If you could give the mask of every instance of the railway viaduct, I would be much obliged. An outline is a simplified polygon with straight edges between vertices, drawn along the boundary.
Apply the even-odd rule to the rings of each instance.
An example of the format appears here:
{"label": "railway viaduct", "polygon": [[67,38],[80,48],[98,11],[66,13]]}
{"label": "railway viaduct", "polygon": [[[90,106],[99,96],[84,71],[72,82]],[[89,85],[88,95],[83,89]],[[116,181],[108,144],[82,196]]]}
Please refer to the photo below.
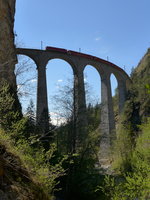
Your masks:
{"label": "railway viaduct", "polygon": [[130,80],[127,74],[119,67],[112,63],[96,57],[85,54],[72,51],[68,51],[64,49],[51,47],[50,49],[44,50],[30,49],[20,48],[16,49],[18,54],[25,55],[31,58],[36,63],[38,75],[37,84],[37,103],[36,116],[37,124],[41,127],[44,132],[48,130],[48,103],[47,94],[46,71],[46,67],[49,60],[57,58],[61,59],[69,63],[73,70],[74,76],[74,117],[76,125],[77,131],[81,133],[81,129],[85,127],[87,122],[86,121],[86,105],[85,98],[84,77],[83,73],[84,69],[87,65],[93,66],[98,72],[101,78],[101,112],[100,131],[101,133],[100,148],[101,153],[105,158],[110,148],[111,143],[111,139],[113,135],[115,128],[115,123],[113,109],[113,104],[112,99],[110,78],[111,74],[114,74],[116,78],[118,83],[119,101],[119,113],[121,113],[123,109],[126,97],[126,92],[127,84]]}

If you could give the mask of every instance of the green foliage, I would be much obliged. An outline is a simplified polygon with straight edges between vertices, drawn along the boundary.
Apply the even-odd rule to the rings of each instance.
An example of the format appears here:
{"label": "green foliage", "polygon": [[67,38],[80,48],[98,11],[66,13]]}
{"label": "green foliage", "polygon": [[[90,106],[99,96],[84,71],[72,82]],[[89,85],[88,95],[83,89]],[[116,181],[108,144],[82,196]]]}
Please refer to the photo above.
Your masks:
{"label": "green foliage", "polygon": [[[98,130],[100,118],[100,105],[98,104],[95,106],[89,105],[87,109],[87,115],[88,127],[86,127],[86,133],[83,135],[82,133],[80,134],[79,132],[79,140],[82,140],[82,145],[81,149],[77,147],[76,152],[77,150],[77,152],[81,150],[81,155],[83,149],[83,153],[87,147],[87,146],[92,145],[92,148],[93,149],[99,147],[99,143],[98,145],[99,139],[99,130]],[[73,149],[74,141],[76,138],[74,137],[75,133],[74,122],[71,118],[66,124],[63,124],[58,128],[54,132],[55,143],[57,144],[57,148],[59,153],[62,154],[67,154],[74,153]],[[83,136],[83,138],[82,139],[82,134]],[[93,146],[92,144],[94,142]]]}
{"label": "green foliage", "polygon": [[103,186],[98,186],[96,190],[96,191],[101,190],[103,191],[106,197],[106,200],[122,200],[121,197],[123,195],[120,196],[119,186],[116,184],[115,178],[112,177],[107,175],[107,177],[106,175],[103,183]]}
{"label": "green foliage", "polygon": [[32,99],[30,99],[30,102],[26,110],[26,115],[28,118],[30,122],[30,123],[34,125],[35,123],[35,106]]}
{"label": "green foliage", "polygon": [[125,104],[124,111],[122,115],[119,120],[120,121],[118,126],[117,127],[117,138],[115,142],[113,152],[114,150],[114,168],[121,172],[130,171],[131,169],[131,161],[133,158],[133,153],[137,144],[137,139],[140,134],[141,124],[147,121],[147,119],[150,113],[150,100],[149,89],[150,81],[149,77],[150,71],[149,72],[150,58],[150,52],[148,49],[148,51],[139,64],[138,67],[133,70],[131,75],[132,83],[129,88],[128,93],[127,100]]}
{"label": "green foliage", "polygon": [[59,177],[63,175],[64,175],[64,171],[62,167],[63,158],[60,162],[59,162],[54,165],[51,165],[51,161],[50,161],[52,158],[56,149],[55,150],[55,146],[51,146],[51,149],[45,153],[45,150],[41,147],[36,148],[32,148],[28,142],[23,140],[21,140],[17,142],[17,147],[16,147],[19,152],[21,152],[21,157],[25,165],[33,176],[35,176],[35,178],[45,189],[49,194],[52,194],[54,190],[54,189],[58,183],[56,180]]}
{"label": "green foliage", "polygon": [[97,131],[90,131],[92,127],[89,127],[90,130],[84,139],[84,143],[82,143],[82,149],[80,146],[80,151],[79,149],[78,153],[74,153],[70,152],[68,155],[68,159],[66,161],[63,166],[66,170],[66,176],[62,179],[61,180],[61,186],[63,191],[63,195],[64,199],[72,199],[72,198],[76,199],[80,199],[84,200],[84,199],[88,200],[92,199],[96,199],[98,195],[99,194],[95,193],[95,188],[97,184],[99,184],[100,180],[100,176],[99,175],[95,169],[95,165],[98,160],[99,140],[99,132]]}
{"label": "green foliage", "polygon": [[[22,177],[26,177],[26,173],[30,175],[26,178],[35,183],[27,186],[26,181],[19,177],[17,181],[22,184],[25,185],[32,190],[32,186],[39,190],[39,197],[40,195],[42,199],[43,194],[40,190],[43,187],[45,192],[51,196],[55,188],[58,183],[58,177],[63,176],[65,172],[63,168],[62,169],[62,164],[65,158],[56,161],[55,164],[51,161],[56,151],[56,145],[51,144],[51,148],[46,152],[42,144],[39,139],[39,133],[35,135],[34,128],[35,130],[35,124],[31,118],[33,106],[30,102],[30,109],[28,109],[28,113],[31,116],[23,117],[21,118],[15,106],[15,99],[13,95],[10,91],[9,85],[5,82],[1,82],[0,93],[0,127],[1,125],[0,134],[0,145],[5,146],[8,152],[12,155],[15,163],[15,158],[18,158],[19,162],[17,165],[21,165],[21,168],[25,168],[25,173]],[[48,199],[50,198],[45,198]]]}
{"label": "green foliage", "polygon": [[40,187],[44,188],[45,192],[46,192],[51,195],[53,194],[54,190],[54,189],[58,183],[57,178],[63,175],[64,175],[64,170],[62,167],[63,159],[59,162],[58,162],[54,165],[51,164],[51,160],[56,150],[55,145],[51,146],[50,150],[46,152],[45,151],[42,146],[38,146],[33,148],[30,142],[30,140],[20,139],[17,142],[14,140],[3,131],[0,131],[0,145],[5,145],[5,146],[9,152],[10,152],[21,159],[22,166],[27,169],[27,171],[30,175],[34,182],[40,185]]}
{"label": "green foliage", "polygon": [[[135,200],[136,198],[140,200],[146,199],[150,199],[150,120],[148,120],[148,123],[143,125],[140,127],[141,131],[141,132],[137,139],[136,140],[136,144],[135,148],[130,148],[131,152],[132,153],[128,153],[129,149],[123,147],[124,151],[128,154],[126,158],[123,153],[122,155],[123,159],[121,160],[125,159],[125,162],[122,161],[118,166],[125,166],[123,171],[125,172],[121,173],[121,177],[106,177],[102,189],[105,194],[108,198],[108,199],[117,200],[129,200],[127,199]],[[130,170],[126,165],[127,161],[130,166]],[[122,149],[118,147],[118,152]],[[128,143],[125,139],[124,143],[125,141]],[[129,146],[132,144],[128,144]]]}
{"label": "green foliage", "polygon": [[114,142],[112,150],[113,152],[112,158],[113,156],[113,161],[112,166],[114,170],[118,173],[122,173],[126,171],[130,171],[131,169],[131,165],[132,149],[133,149],[132,142],[131,138],[130,127],[127,129],[123,129],[122,125],[121,127],[122,127],[121,129],[119,128],[116,140]]}
{"label": "green foliage", "polygon": [[[137,199],[142,200],[148,198],[150,194],[150,185],[149,180],[150,182],[150,177],[147,177],[144,175],[144,171],[146,172],[146,170],[143,171],[143,173],[142,174],[138,169],[133,172],[127,173],[123,175],[121,176],[123,177],[114,177],[106,176],[103,184],[102,191],[104,192],[108,199],[113,200],[129,200],[127,199],[133,200]],[[100,189],[100,188],[101,187],[97,188]]]}
{"label": "green foliage", "polygon": [[113,104],[114,112],[115,122],[118,123],[119,117],[119,105],[118,107],[119,103],[119,97],[118,88],[116,88],[115,91],[115,95],[113,97]]}
{"label": "green foliage", "polygon": [[142,200],[149,196],[149,189],[150,189],[147,182],[149,180],[145,180],[141,174],[136,172],[134,173],[128,173],[122,176],[122,178],[117,177],[113,178],[115,177],[106,176],[104,182],[104,186],[102,187],[102,191],[104,192],[107,197],[108,200],[129,200],[127,199],[133,200],[137,199]]}
{"label": "green foliage", "polygon": [[88,130],[91,131],[91,132],[96,130],[97,128],[98,130],[100,119],[100,113],[101,115],[100,111],[101,112],[100,108],[100,104],[97,103],[97,104],[93,106],[92,104],[89,104],[86,111],[87,117],[88,126]]}
{"label": "green foliage", "polygon": [[[75,125],[72,117],[73,115],[73,103],[70,97],[72,94],[73,90],[68,87],[63,89],[63,93],[61,93],[61,99],[59,95],[59,97],[62,107],[65,108],[65,114],[68,113],[67,118],[67,123],[60,126],[55,132],[55,141],[57,145],[58,149],[58,157],[64,154],[68,154],[68,158],[63,165],[66,170],[66,176],[60,179],[60,184],[62,188],[62,192],[59,192],[63,198],[67,200],[72,199],[82,199],[82,200],[86,199],[92,200],[96,199],[98,195],[95,191],[95,186],[100,182],[100,177],[95,169],[95,163],[98,162],[99,137],[99,130],[98,130],[100,119],[100,104],[93,105],[89,104],[87,110],[87,116],[88,126],[84,129],[87,131],[80,132],[76,138]],[[82,141],[79,146],[78,143],[79,141]],[[74,143],[76,144],[74,149]],[[65,93],[65,97],[63,97]],[[55,98],[56,100],[56,95]]]}
{"label": "green foliage", "polygon": [[150,94],[150,84],[146,84],[145,86],[147,90],[147,93]]}
{"label": "green foliage", "polygon": [[[150,89],[150,77],[149,79],[150,71],[150,51],[149,49],[142,59],[137,67],[132,74],[132,84],[129,91],[129,96],[128,96],[131,103],[134,104],[134,108],[132,111],[132,119],[136,119],[133,122],[140,124],[146,121],[146,119],[149,115],[150,111],[150,97],[149,93]],[[137,118],[138,115],[138,121],[136,120]]]}
{"label": "green foliage", "polygon": [[11,94],[11,90],[10,87],[6,81],[1,81],[0,86],[0,125],[3,129],[7,130],[11,130],[13,123],[17,122],[20,118],[20,114],[15,110],[15,98],[13,94]]}
{"label": "green foliage", "polygon": [[12,137],[13,139],[14,137],[15,141],[18,141],[20,139],[26,139],[30,137],[31,135],[32,133],[33,135],[34,128],[30,123],[30,121],[28,117],[23,117],[23,118],[12,125],[12,128],[10,133],[9,133]]}
{"label": "green foliage", "polygon": [[101,189],[105,194],[107,198],[105,199],[118,200],[136,200],[134,199],[143,200],[150,199],[150,141],[150,121],[148,117],[150,116],[150,81],[149,77],[150,71],[149,72],[150,58],[150,51],[148,51],[139,64],[138,67],[133,70],[131,75],[132,81],[128,93],[128,97],[125,106],[123,115],[120,119],[120,123],[117,130],[117,136],[116,140],[113,145],[113,168],[116,175],[112,176],[106,176],[102,187],[98,187],[99,191]]}

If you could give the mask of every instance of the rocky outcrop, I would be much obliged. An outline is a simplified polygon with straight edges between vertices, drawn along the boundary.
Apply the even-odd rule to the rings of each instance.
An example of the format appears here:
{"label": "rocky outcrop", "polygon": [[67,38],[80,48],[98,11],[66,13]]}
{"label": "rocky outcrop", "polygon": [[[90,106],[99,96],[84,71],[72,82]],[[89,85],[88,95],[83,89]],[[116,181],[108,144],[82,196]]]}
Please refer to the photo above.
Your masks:
{"label": "rocky outcrop", "polygon": [[8,150],[6,146],[1,144],[2,140],[0,143],[0,200],[48,200],[52,199],[48,196],[48,194],[43,191],[42,186],[41,184],[37,182],[35,178],[33,180],[33,172],[31,175],[31,172],[23,165],[25,165],[19,156],[14,153],[16,152],[10,152],[14,150],[11,148]]}
{"label": "rocky outcrop", "polygon": [[15,67],[16,62],[17,64],[17,59],[15,51],[14,40],[14,31],[13,33],[14,24],[15,6],[16,0],[0,0],[0,79],[4,78],[5,79],[13,86],[16,87],[16,83],[14,71]]}
{"label": "rocky outcrop", "polygon": [[17,110],[19,114],[19,118],[18,119],[22,116],[21,111],[21,106],[19,102],[17,94],[17,90],[16,79],[14,71],[15,69],[15,64],[17,63],[16,48],[15,50],[14,39],[14,31],[13,33],[14,24],[15,6],[16,0],[0,0],[0,86],[1,88],[3,84],[3,80],[9,84],[10,88],[10,93],[14,98],[14,103],[13,107],[16,112]]}

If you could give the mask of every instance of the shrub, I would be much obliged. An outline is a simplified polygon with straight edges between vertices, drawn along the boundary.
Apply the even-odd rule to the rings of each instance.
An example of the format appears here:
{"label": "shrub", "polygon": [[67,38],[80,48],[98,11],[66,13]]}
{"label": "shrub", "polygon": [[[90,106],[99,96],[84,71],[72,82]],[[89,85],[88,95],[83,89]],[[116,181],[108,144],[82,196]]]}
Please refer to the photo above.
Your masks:
{"label": "shrub", "polygon": [[115,200],[126,200],[131,199],[129,200],[134,200],[137,198],[138,200],[149,199],[150,197],[150,120],[148,120],[148,123],[144,125],[140,126],[141,132],[136,141],[136,145],[134,149],[132,149],[132,154],[130,154],[130,161],[129,159],[130,170],[124,167],[124,173],[122,173],[120,177],[116,176],[114,177],[106,176],[105,179],[104,184],[102,188],[103,191],[108,198],[108,199]]}

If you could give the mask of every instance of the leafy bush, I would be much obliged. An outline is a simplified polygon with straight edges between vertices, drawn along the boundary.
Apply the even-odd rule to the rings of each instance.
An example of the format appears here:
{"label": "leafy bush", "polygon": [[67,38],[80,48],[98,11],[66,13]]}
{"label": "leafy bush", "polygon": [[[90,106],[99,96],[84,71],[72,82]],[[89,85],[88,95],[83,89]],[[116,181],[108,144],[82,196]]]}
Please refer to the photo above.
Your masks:
{"label": "leafy bush", "polygon": [[17,111],[16,113],[15,104],[15,99],[13,95],[12,96],[10,87],[6,81],[1,81],[0,84],[0,125],[3,129],[8,130],[10,130],[12,126],[13,123],[18,121],[17,120],[20,118],[20,115]]}
{"label": "leafy bush", "polygon": [[22,165],[27,171],[30,175],[32,180],[36,183],[40,185],[47,193],[52,195],[54,191],[54,189],[58,183],[57,178],[63,175],[64,175],[64,170],[62,166],[63,159],[59,162],[54,165],[51,164],[50,161],[52,158],[55,151],[55,146],[52,146],[50,150],[46,152],[45,151],[42,146],[38,146],[37,148],[33,148],[29,140],[21,139],[17,141],[13,140],[12,139],[9,135],[5,133],[5,131],[0,130],[0,145],[1,145],[5,146],[8,152],[10,152],[21,160]]}
{"label": "leafy bush", "polygon": [[[7,152],[12,156],[13,161],[11,164],[13,169],[13,162],[18,162],[15,160],[19,160],[19,162],[15,164],[15,168],[17,164],[18,169],[21,167],[25,173],[29,174],[28,180],[31,178],[31,183],[32,181],[36,184],[36,189],[44,191],[51,196],[54,191],[54,189],[58,183],[57,179],[65,173],[64,169],[62,168],[62,164],[65,159],[57,160],[56,164],[50,163],[56,150],[56,146],[51,143],[51,147],[47,152],[45,150],[33,131],[34,130],[33,123],[30,123],[30,119],[27,117],[21,117],[15,106],[15,99],[7,82],[1,80],[0,95],[0,145],[5,147]],[[17,182],[18,180],[22,184],[26,184],[25,180],[19,179],[19,176]],[[28,189],[32,186],[28,185]],[[16,170],[17,172],[17,167]]]}
{"label": "leafy bush", "polygon": [[137,198],[138,200],[149,199],[150,197],[150,121],[149,119],[147,124],[141,126],[141,133],[137,139],[136,143],[136,147],[132,150],[132,154],[130,154],[130,158],[129,162],[130,166],[130,171],[126,168],[124,168],[124,173],[121,174],[121,177],[116,176],[114,177],[106,176],[102,189],[105,194],[108,198],[108,199],[115,200],[126,200],[131,199],[129,200],[134,200]]}

